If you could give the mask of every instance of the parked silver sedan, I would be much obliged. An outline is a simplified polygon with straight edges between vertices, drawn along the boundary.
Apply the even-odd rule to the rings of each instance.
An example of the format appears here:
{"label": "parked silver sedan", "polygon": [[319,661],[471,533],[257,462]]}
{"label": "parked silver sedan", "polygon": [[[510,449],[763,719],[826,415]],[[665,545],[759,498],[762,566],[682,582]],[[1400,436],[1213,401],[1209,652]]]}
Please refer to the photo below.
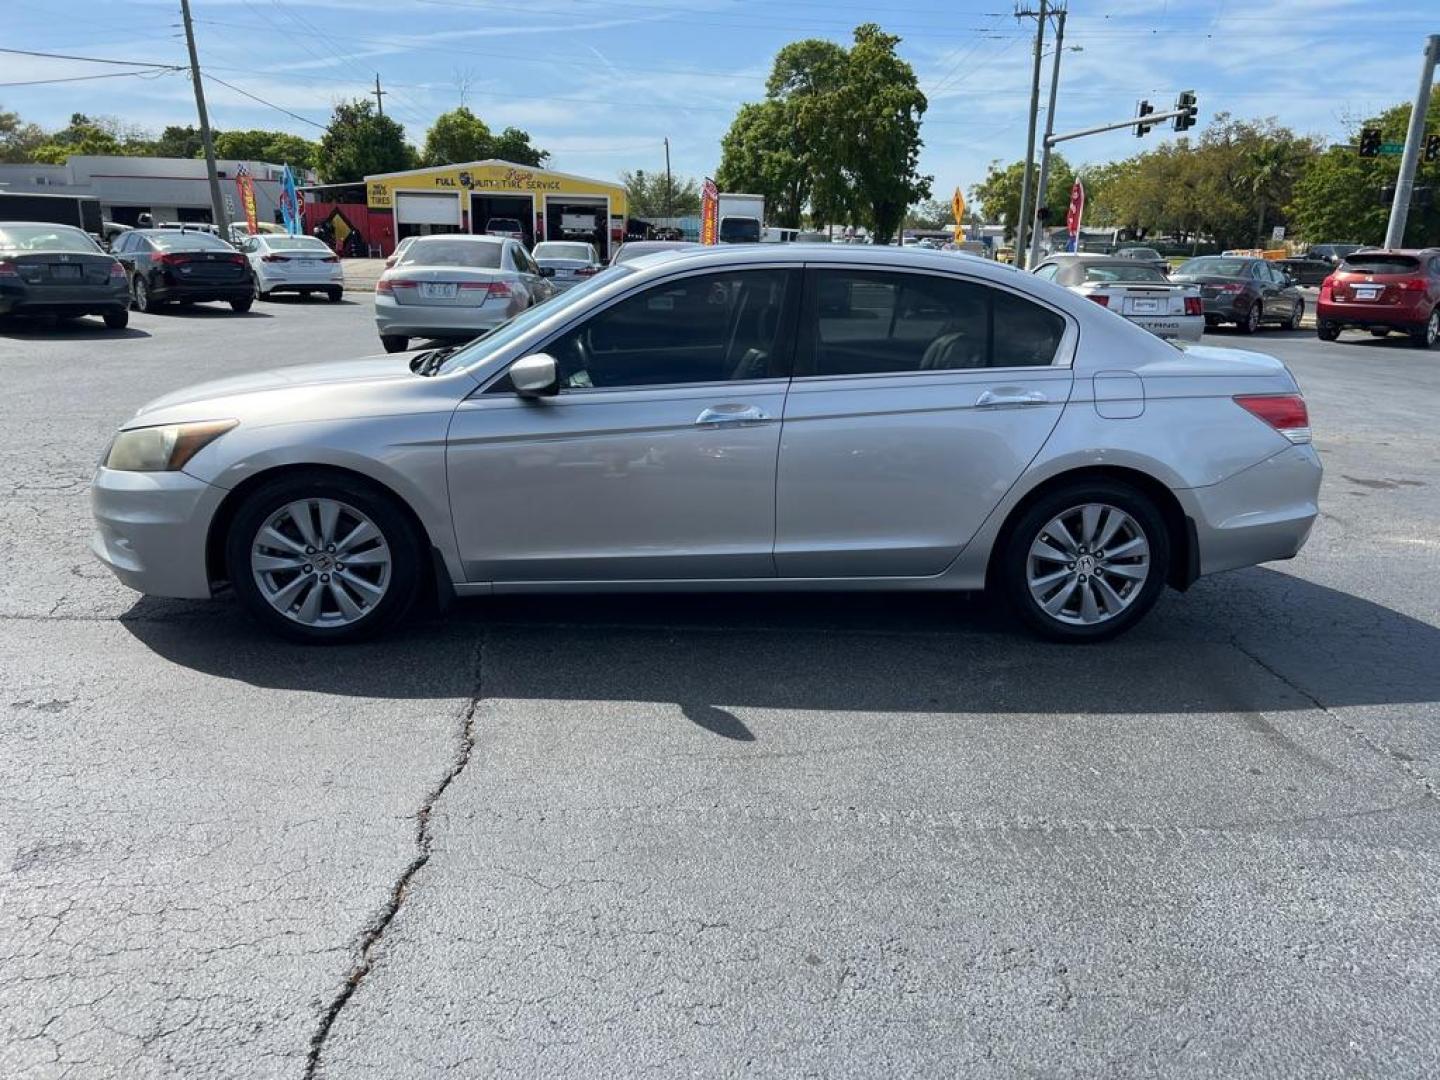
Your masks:
{"label": "parked silver sedan", "polygon": [[387,353],[406,351],[411,338],[469,340],[556,294],[551,279],[555,272],[538,266],[520,241],[501,237],[453,234],[417,238],[400,253],[394,265],[385,270],[376,285],[375,316],[382,345]]}
{"label": "parked silver sedan", "polygon": [[553,283],[557,290],[564,291],[598,273],[604,266],[593,244],[575,241],[544,241],[535,245],[532,254],[539,267],[554,270]]}
{"label": "parked silver sedan", "polygon": [[306,641],[355,638],[391,626],[425,597],[550,591],[891,589],[996,590],[1038,634],[1074,642],[1109,637],[1136,623],[1167,584],[1182,589],[1202,575],[1296,555],[1315,521],[1321,472],[1297,383],[1280,361],[1250,352],[1166,343],[1061,287],[983,260],[891,248],[779,245],[672,252],[612,268],[463,347],[284,369],[196,386],[152,402],[121,427],[94,478],[95,552],[128,586],[153,595],[207,598],[227,583],[257,620]]}

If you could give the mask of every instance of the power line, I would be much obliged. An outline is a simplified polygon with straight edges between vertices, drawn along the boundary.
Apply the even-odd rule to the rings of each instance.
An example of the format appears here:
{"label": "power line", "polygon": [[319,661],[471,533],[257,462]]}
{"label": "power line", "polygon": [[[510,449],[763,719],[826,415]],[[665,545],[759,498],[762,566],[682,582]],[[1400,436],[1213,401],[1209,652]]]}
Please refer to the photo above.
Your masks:
{"label": "power line", "polygon": [[55,59],[60,59],[85,62],[144,68],[160,68],[177,71],[186,70],[185,66],[150,62],[129,61],[27,50],[10,48],[0,48],[0,53]]}
{"label": "power line", "polygon": [[248,98],[297,120],[323,130],[327,130],[327,125],[317,122],[277,105],[211,74],[205,73],[204,78],[227,88]]}
{"label": "power line", "polygon": [[[81,76],[46,79],[0,82],[0,87],[18,87],[46,85],[128,77],[143,78],[154,78],[149,72],[141,71],[127,71]],[[164,70],[158,74],[173,74],[171,70]],[[185,69],[179,68],[174,71],[184,71]]]}

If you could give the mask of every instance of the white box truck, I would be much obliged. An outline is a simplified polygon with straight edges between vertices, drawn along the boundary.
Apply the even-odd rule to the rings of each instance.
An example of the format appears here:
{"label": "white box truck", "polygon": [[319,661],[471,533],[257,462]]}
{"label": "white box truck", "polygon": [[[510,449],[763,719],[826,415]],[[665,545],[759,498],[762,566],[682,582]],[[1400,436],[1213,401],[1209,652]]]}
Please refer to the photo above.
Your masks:
{"label": "white box truck", "polygon": [[764,198],[762,194],[718,193],[718,243],[757,243],[761,241],[764,216]]}

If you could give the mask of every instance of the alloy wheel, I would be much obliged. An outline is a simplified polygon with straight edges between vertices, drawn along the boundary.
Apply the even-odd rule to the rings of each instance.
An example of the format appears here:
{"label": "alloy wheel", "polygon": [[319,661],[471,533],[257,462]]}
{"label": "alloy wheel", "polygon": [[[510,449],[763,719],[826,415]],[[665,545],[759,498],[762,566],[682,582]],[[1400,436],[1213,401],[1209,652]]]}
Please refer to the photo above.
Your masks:
{"label": "alloy wheel", "polygon": [[1254,332],[1259,329],[1261,318],[1261,314],[1259,301],[1252,305],[1247,315],[1245,327],[1248,332]]}
{"label": "alloy wheel", "polygon": [[1029,548],[1025,578],[1033,601],[1050,617],[1070,625],[1091,626],[1110,621],[1131,605],[1141,592],[1151,572],[1150,544],[1142,528],[1130,514],[1110,504],[1085,502],[1057,514],[1040,531]]}
{"label": "alloy wheel", "polygon": [[393,574],[392,553],[384,535],[371,519],[349,504],[329,498],[309,498],[288,503],[269,516],[252,541],[250,557],[251,572],[262,596],[277,612],[302,625],[316,627],[341,627],[357,622],[375,609],[387,592]]}
{"label": "alloy wheel", "polygon": [[1433,347],[1440,338],[1440,307],[1437,307],[1431,314],[1427,322],[1425,332],[1426,347]]}
{"label": "alloy wheel", "polygon": [[143,279],[138,277],[134,281],[134,296],[136,309],[141,312],[148,312],[149,306],[148,290]]}

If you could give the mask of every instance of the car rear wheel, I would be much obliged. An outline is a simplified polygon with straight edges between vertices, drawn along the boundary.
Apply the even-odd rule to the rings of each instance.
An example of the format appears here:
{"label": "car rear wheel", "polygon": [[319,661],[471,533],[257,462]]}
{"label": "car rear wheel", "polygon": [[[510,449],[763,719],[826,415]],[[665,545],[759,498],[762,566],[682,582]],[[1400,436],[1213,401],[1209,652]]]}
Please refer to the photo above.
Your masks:
{"label": "car rear wheel", "polygon": [[1436,307],[1430,314],[1424,326],[1411,334],[1411,342],[1416,348],[1428,349],[1433,347],[1440,338],[1440,306]]}
{"label": "car rear wheel", "polygon": [[1170,541],[1164,519],[1151,499],[1135,488],[1119,482],[1101,480],[1077,483],[1047,494],[1030,506],[1007,534],[1006,548],[1001,552],[999,583],[1012,607],[1030,630],[1047,639],[1076,643],[1109,639],[1129,629],[1149,611],[1163,588],[1170,557]]}
{"label": "car rear wheel", "polygon": [[408,345],[408,337],[395,335],[381,335],[380,339],[384,350],[388,353],[396,353],[405,351]]}
{"label": "car rear wheel", "polygon": [[112,329],[124,329],[128,324],[129,313],[127,308],[116,308],[102,312],[102,317],[106,327]]}
{"label": "car rear wheel", "polygon": [[251,310],[254,300],[254,295],[230,300],[229,303],[233,311],[237,313],[243,313]]}
{"label": "car rear wheel", "polygon": [[1326,322],[1317,324],[1317,335],[1320,340],[1331,342],[1337,340],[1340,334],[1340,329],[1336,324]]}
{"label": "car rear wheel", "polygon": [[272,631],[296,640],[323,643],[357,640],[375,634],[398,622],[412,607],[418,595],[424,548],[414,526],[392,498],[360,480],[316,474],[294,474],[263,485],[245,499],[233,520],[226,542],[227,567],[232,587],[252,616]]}
{"label": "car rear wheel", "polygon": [[326,290],[326,294],[330,302],[337,303],[341,301],[343,297],[343,289],[333,287]]}
{"label": "car rear wheel", "polygon": [[1260,326],[1261,316],[1261,309],[1258,300],[1249,307],[1247,314],[1236,323],[1240,331],[1245,334],[1253,334],[1257,332]]}
{"label": "car rear wheel", "polygon": [[1304,300],[1298,300],[1295,304],[1291,315],[1286,324],[1286,329],[1293,331],[1297,331],[1301,329],[1304,316]]}
{"label": "car rear wheel", "polygon": [[136,276],[132,288],[135,310],[144,313],[152,312],[158,305],[151,297],[144,278]]}

